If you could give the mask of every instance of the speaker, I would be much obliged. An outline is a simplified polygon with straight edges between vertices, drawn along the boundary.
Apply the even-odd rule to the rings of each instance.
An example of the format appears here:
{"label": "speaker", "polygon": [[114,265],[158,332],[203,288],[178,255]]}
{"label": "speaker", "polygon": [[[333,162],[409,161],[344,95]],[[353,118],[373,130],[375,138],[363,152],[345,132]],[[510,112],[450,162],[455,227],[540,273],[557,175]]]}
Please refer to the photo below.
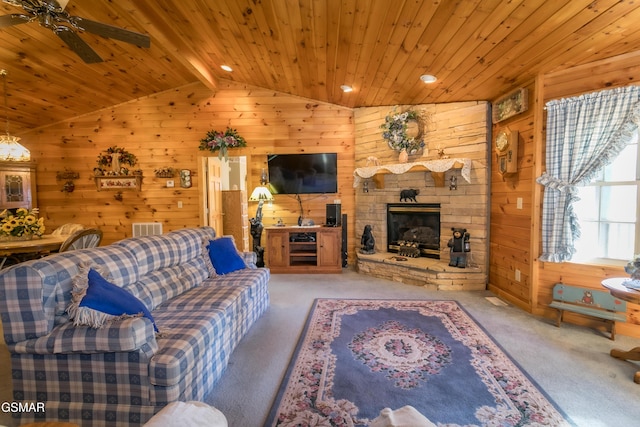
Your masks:
{"label": "speaker", "polygon": [[341,225],[341,204],[326,204],[326,220],[325,225],[332,226],[336,227]]}

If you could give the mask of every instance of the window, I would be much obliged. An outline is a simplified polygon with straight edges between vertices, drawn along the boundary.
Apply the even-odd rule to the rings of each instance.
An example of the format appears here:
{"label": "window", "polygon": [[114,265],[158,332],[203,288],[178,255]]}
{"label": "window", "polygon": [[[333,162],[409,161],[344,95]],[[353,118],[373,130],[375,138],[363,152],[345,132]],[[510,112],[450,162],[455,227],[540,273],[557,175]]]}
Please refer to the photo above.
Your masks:
{"label": "window", "polygon": [[638,217],[640,197],[640,165],[638,145],[638,131],[636,130],[634,138],[611,164],[606,167],[587,185],[579,188],[580,201],[573,205],[581,227],[581,237],[576,243],[576,253],[572,259],[577,262],[598,259],[629,260],[640,251],[640,245]]}

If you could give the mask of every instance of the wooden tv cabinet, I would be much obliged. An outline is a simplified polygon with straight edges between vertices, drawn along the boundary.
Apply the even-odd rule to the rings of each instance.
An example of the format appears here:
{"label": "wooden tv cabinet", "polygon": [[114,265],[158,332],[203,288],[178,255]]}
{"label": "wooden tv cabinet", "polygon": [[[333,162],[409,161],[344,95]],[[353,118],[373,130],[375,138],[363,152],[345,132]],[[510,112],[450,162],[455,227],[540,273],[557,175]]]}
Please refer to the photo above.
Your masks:
{"label": "wooden tv cabinet", "polygon": [[273,273],[342,273],[341,248],[341,227],[304,226],[278,227],[266,227],[267,234],[266,251],[267,265]]}

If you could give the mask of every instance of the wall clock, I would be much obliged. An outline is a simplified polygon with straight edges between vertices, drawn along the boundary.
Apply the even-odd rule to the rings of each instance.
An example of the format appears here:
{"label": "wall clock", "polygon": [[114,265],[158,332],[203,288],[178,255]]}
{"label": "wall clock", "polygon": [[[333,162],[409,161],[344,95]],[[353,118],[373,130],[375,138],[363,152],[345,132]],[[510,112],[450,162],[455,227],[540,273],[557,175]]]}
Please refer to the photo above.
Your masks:
{"label": "wall clock", "polygon": [[495,138],[495,149],[497,158],[498,172],[503,176],[517,173],[517,161],[518,139],[518,131],[500,130]]}

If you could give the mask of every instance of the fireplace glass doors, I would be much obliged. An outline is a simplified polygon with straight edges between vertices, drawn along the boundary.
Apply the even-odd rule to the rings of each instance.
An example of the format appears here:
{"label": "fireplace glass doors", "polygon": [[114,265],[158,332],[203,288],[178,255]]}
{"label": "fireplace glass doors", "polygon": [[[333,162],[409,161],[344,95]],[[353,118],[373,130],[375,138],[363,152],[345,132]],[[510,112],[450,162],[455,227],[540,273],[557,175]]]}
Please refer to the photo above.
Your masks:
{"label": "fireplace glass doors", "polygon": [[410,256],[422,256],[431,258],[440,259],[440,204],[401,203],[387,204],[387,251]]}

